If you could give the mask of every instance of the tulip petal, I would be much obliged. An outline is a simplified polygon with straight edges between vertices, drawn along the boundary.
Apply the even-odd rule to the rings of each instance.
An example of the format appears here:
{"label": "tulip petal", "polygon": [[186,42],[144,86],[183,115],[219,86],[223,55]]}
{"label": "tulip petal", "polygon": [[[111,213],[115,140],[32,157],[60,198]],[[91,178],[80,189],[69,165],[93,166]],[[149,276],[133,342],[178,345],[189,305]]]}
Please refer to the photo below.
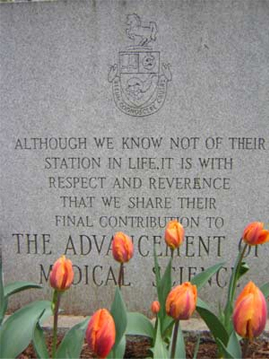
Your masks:
{"label": "tulip petal", "polygon": [[260,290],[253,282],[249,282],[244,288],[238,297],[235,304],[233,316],[233,320],[235,331],[241,336],[245,338],[249,338],[251,340],[255,337],[259,336],[265,328],[267,316],[267,307],[265,298],[263,294]]}
{"label": "tulip petal", "polygon": [[105,309],[99,309],[90,319],[86,333],[86,337],[88,344],[91,349],[98,357],[102,359],[107,357],[113,346],[115,342],[116,333],[114,320],[109,312]]}
{"label": "tulip petal", "polygon": [[177,221],[175,220],[173,220],[168,222],[166,227],[165,234],[165,240],[167,245],[173,250],[179,247],[182,243],[184,239],[184,229],[182,225]]}
{"label": "tulip petal", "polygon": [[72,264],[71,260],[65,258],[67,257],[63,256],[62,255],[54,264],[52,270],[50,274],[50,283],[51,287],[57,290],[62,291],[67,290],[71,285],[73,281],[74,275]]}
{"label": "tulip petal", "polygon": [[269,241],[269,231],[267,230],[262,230],[259,235],[257,240],[257,244],[262,244]]}
{"label": "tulip petal", "polygon": [[233,318],[234,318],[235,329],[237,333],[241,335],[243,337],[249,337],[249,321],[253,318],[254,310],[252,303],[253,303],[253,294],[249,294],[243,298],[238,305],[235,310]]}
{"label": "tulip petal", "polygon": [[[256,309],[253,316],[252,321],[252,326],[253,336],[256,337],[260,335],[263,331],[265,327],[267,318],[267,307],[266,300],[262,292],[259,290],[255,295],[253,307]],[[258,307],[261,310],[257,310]]]}
{"label": "tulip petal", "polygon": [[167,314],[177,320],[185,320],[190,318],[194,311],[196,307],[197,297],[197,291],[196,286],[193,286],[190,282],[186,282],[178,286],[171,290],[171,291],[168,295],[166,302],[166,310]]}
{"label": "tulip petal", "polygon": [[153,301],[151,305],[151,310],[153,314],[157,314],[160,310],[160,305],[159,301]]}
{"label": "tulip petal", "polygon": [[112,243],[112,250],[113,256],[115,260],[121,263],[125,263],[129,261],[133,256],[133,244],[131,238],[122,232],[118,232],[114,235]]}
{"label": "tulip petal", "polygon": [[269,241],[269,231],[264,229],[264,223],[260,222],[252,222],[245,228],[243,232],[242,239],[248,244],[252,246],[260,244],[262,244]]}

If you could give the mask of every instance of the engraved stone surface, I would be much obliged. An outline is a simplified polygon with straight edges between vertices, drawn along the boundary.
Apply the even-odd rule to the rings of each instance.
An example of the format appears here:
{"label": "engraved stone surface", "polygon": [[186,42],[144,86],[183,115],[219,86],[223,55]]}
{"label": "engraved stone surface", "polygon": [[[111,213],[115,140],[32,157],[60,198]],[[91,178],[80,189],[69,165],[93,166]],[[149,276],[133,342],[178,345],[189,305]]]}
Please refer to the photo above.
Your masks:
{"label": "engraved stone surface", "polygon": [[[173,261],[175,282],[186,281],[205,268],[218,262],[227,261],[200,294],[204,300],[223,301],[228,278],[238,250],[238,241],[245,226],[253,220],[268,222],[269,195],[269,119],[269,1],[255,0],[155,1],[88,1],[84,0],[4,4],[0,5],[1,41],[1,221],[2,258],[6,281],[29,280],[44,284],[45,292],[41,296],[48,296],[51,291],[47,282],[50,266],[63,253],[73,261],[75,273],[74,288],[63,297],[63,307],[69,314],[87,314],[100,307],[108,307],[112,298],[119,267],[112,259],[111,238],[116,231],[123,231],[133,237],[135,256],[125,267],[123,292],[129,309],[149,312],[150,302],[155,299],[153,264],[153,248],[155,244],[161,267],[165,266],[170,256],[163,239],[165,224],[176,217],[186,228],[186,239]],[[268,245],[250,249],[247,260],[251,267],[248,277],[260,285],[268,279]],[[39,291],[31,291],[9,301],[13,310],[41,295]]]}

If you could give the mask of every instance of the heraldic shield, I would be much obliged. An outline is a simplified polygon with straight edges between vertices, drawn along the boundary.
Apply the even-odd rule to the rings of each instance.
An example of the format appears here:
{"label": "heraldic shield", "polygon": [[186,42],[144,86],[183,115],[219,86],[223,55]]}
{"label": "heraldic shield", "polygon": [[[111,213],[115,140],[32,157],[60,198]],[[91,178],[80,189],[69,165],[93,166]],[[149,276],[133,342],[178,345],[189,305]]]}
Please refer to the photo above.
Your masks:
{"label": "heraldic shield", "polygon": [[128,51],[130,52],[119,52],[119,68],[121,89],[124,100],[131,106],[141,107],[147,104],[154,95],[156,91],[158,83],[159,75],[160,53],[147,51],[134,52]]}
{"label": "heraldic shield", "polygon": [[[113,95],[116,106],[123,112],[131,116],[140,117],[151,115],[159,110],[163,105],[166,97],[167,89],[167,83],[172,77],[169,64],[161,64],[160,51],[154,51],[148,44],[151,41],[155,40],[157,29],[156,23],[150,23],[150,27],[143,27],[140,25],[133,30],[130,26],[130,19],[140,19],[136,14],[128,15],[128,26],[127,33],[130,38],[137,42],[134,46],[130,46],[124,51],[119,52],[118,64],[112,65],[107,79],[112,83]],[[145,44],[147,42],[147,47]]]}

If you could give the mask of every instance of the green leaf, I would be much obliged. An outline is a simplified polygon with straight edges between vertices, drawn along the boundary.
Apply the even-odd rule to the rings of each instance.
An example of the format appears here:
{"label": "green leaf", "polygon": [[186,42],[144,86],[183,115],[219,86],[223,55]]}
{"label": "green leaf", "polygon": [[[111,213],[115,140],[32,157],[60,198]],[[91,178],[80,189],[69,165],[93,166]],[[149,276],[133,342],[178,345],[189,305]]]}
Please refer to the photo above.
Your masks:
{"label": "green leaf", "polygon": [[161,276],[160,275],[160,268],[157,257],[156,253],[155,244],[154,246],[154,261],[155,275],[156,285],[158,293],[158,297],[159,297],[159,293],[158,289],[160,285]]}
{"label": "green leaf", "polygon": [[194,351],[193,359],[197,359],[198,352],[200,344],[200,334],[198,334],[198,335]]}
{"label": "green leaf", "polygon": [[56,352],[56,358],[64,358],[66,359],[79,358],[82,348],[84,341],[85,334],[89,320],[89,317],[81,322],[72,327],[66,334],[58,348]]}
{"label": "green leaf", "polygon": [[232,353],[229,352],[227,348],[220,339],[217,339],[216,342],[219,348],[221,348],[221,352],[224,353],[224,357],[222,353],[222,356],[220,357],[227,359],[238,359],[238,357],[234,357],[232,354]]}
{"label": "green leaf", "polygon": [[156,253],[155,246],[154,247],[154,260],[155,276],[158,298],[158,300],[160,304],[160,312],[158,313],[158,317],[160,322],[161,330],[163,336],[165,331],[164,326],[164,321],[165,321],[167,317],[165,309],[165,304],[167,296],[171,290],[172,284],[171,272],[172,270],[172,258],[170,259],[168,264],[165,270],[163,277],[161,277],[160,270]]}
{"label": "green leaf", "polygon": [[174,319],[167,315],[164,319],[163,322],[163,327],[162,334],[163,338],[165,337],[166,333],[167,333],[170,338],[174,322]]}
{"label": "green leaf", "polygon": [[131,312],[127,313],[127,325],[126,334],[129,335],[136,335],[145,336],[151,338],[153,338],[154,334],[154,328],[151,322],[147,317],[140,313],[129,313]]}
{"label": "green leaf", "polygon": [[7,307],[8,302],[7,299],[4,294],[4,286],[3,282],[2,267],[2,260],[0,263],[0,326],[1,328],[1,324],[4,318],[4,317]]}
{"label": "green leaf", "polygon": [[241,347],[237,336],[234,330],[233,330],[229,338],[228,344],[227,347],[227,351],[235,358],[241,358],[242,354],[241,351]]}
{"label": "green leaf", "polygon": [[121,292],[117,286],[115,293],[114,301],[113,301],[111,309],[111,314],[113,317],[115,323],[116,331],[116,338],[113,350],[116,349],[122,338],[125,333],[127,325],[127,314],[125,305],[122,297]]}
{"label": "green leaf", "polygon": [[197,290],[201,289],[216,272],[226,263],[224,262],[217,264],[212,266],[208,268],[204,271],[194,276],[191,281],[192,284],[197,286]]}
{"label": "green leaf", "polygon": [[161,328],[163,328],[162,323],[165,317],[166,317],[166,313],[165,309],[166,299],[171,289],[172,285],[171,271],[172,267],[172,259],[171,257],[167,266],[164,274],[162,278],[161,279],[159,287],[158,294],[160,304],[160,308],[159,317],[161,321]]}
{"label": "green leaf", "polygon": [[226,345],[227,345],[229,337],[227,332],[224,326],[219,319],[210,309],[206,303],[204,302],[199,298],[198,297],[196,309],[210,330],[212,334],[216,341],[219,339]]}
{"label": "green leaf", "polygon": [[249,267],[247,263],[246,262],[242,262],[239,268],[238,276],[237,280],[238,280],[245,274],[249,271]]}
{"label": "green leaf", "polygon": [[20,282],[14,282],[9,284],[4,287],[4,292],[6,297],[7,297],[18,292],[33,288],[38,289],[42,288],[42,286],[35,283],[22,281]]}
{"label": "green leaf", "polygon": [[47,359],[49,358],[49,354],[46,345],[45,337],[42,329],[39,323],[40,318],[43,316],[44,312],[45,311],[43,311],[40,316],[37,320],[33,331],[33,339],[32,337],[33,345],[38,359]]}
{"label": "green leaf", "polygon": [[219,303],[218,314],[218,316],[222,324],[225,325],[225,315],[221,305],[221,303]]}
{"label": "green leaf", "polygon": [[260,289],[264,295],[266,299],[267,298],[269,297],[269,282],[264,284],[263,284],[261,288]]}
{"label": "green leaf", "polygon": [[157,325],[156,338],[155,342],[154,347],[150,349],[152,351],[154,359],[168,359],[169,357],[168,355],[168,351],[164,342],[162,339],[161,333],[160,322],[158,321]]}
{"label": "green leaf", "polygon": [[107,358],[112,359],[122,359],[124,356],[125,351],[126,347],[126,338],[124,335],[121,339],[120,343],[118,344],[116,348],[114,346],[113,348],[109,354]]}
{"label": "green leaf", "polygon": [[24,350],[29,344],[32,338],[33,330],[37,320],[45,309],[44,317],[51,315],[51,301],[35,301],[17,311],[8,318],[4,323],[1,329],[0,334],[0,340],[1,344],[0,353],[0,358],[14,358]]}
{"label": "green leaf", "polygon": [[[175,355],[175,359],[185,359],[186,357],[185,344],[183,334],[179,323],[177,338],[176,345]],[[172,337],[171,343],[170,341],[169,352],[171,358],[171,353],[173,337],[175,328],[175,324],[174,326],[173,333],[171,339]]]}

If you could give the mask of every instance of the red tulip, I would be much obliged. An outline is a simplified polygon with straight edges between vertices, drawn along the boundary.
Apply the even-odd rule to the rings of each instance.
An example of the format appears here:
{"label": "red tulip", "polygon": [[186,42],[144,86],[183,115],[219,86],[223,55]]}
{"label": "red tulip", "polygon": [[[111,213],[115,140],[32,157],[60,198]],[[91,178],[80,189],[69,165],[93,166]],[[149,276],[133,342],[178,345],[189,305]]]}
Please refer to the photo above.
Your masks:
{"label": "red tulip", "polygon": [[134,249],[133,248],[133,244],[131,238],[122,232],[118,232],[114,235],[112,243],[112,250],[113,256],[115,260],[121,263],[125,263],[129,261],[133,256]]}
{"label": "red tulip", "polygon": [[113,318],[109,312],[105,309],[100,309],[94,313],[89,322],[86,332],[86,339],[88,344],[90,348],[98,357],[102,359],[107,357],[115,343],[116,333],[115,324]]}
{"label": "red tulip", "polygon": [[259,336],[265,328],[267,317],[267,309],[266,300],[263,294],[260,290],[253,282],[249,282],[244,288],[238,297],[236,301],[233,314],[233,318],[234,328],[237,333],[242,337],[247,338],[251,340],[255,337]]}
{"label": "red tulip", "polygon": [[261,222],[252,222],[245,228],[243,233],[242,238],[247,244],[251,245],[255,245],[262,244],[269,241],[269,230],[265,230],[264,228],[264,224]]}
{"label": "red tulip", "polygon": [[168,222],[165,231],[165,240],[167,245],[173,250],[179,247],[182,243],[184,239],[184,229],[182,225],[177,221],[175,220],[173,220]]}
{"label": "red tulip", "polygon": [[157,314],[160,310],[160,305],[159,301],[153,301],[151,305],[151,310],[153,314]]}
{"label": "red tulip", "polygon": [[166,310],[167,314],[176,320],[186,320],[190,318],[194,311],[196,307],[197,299],[197,289],[195,285],[193,285],[189,282],[186,282],[181,285],[179,285],[170,291],[167,297],[166,302]]}
{"label": "red tulip", "polygon": [[63,254],[54,264],[52,270],[50,274],[50,283],[51,287],[59,291],[64,291],[68,289],[71,285],[73,281],[74,275],[72,264],[71,260],[67,259]]}

